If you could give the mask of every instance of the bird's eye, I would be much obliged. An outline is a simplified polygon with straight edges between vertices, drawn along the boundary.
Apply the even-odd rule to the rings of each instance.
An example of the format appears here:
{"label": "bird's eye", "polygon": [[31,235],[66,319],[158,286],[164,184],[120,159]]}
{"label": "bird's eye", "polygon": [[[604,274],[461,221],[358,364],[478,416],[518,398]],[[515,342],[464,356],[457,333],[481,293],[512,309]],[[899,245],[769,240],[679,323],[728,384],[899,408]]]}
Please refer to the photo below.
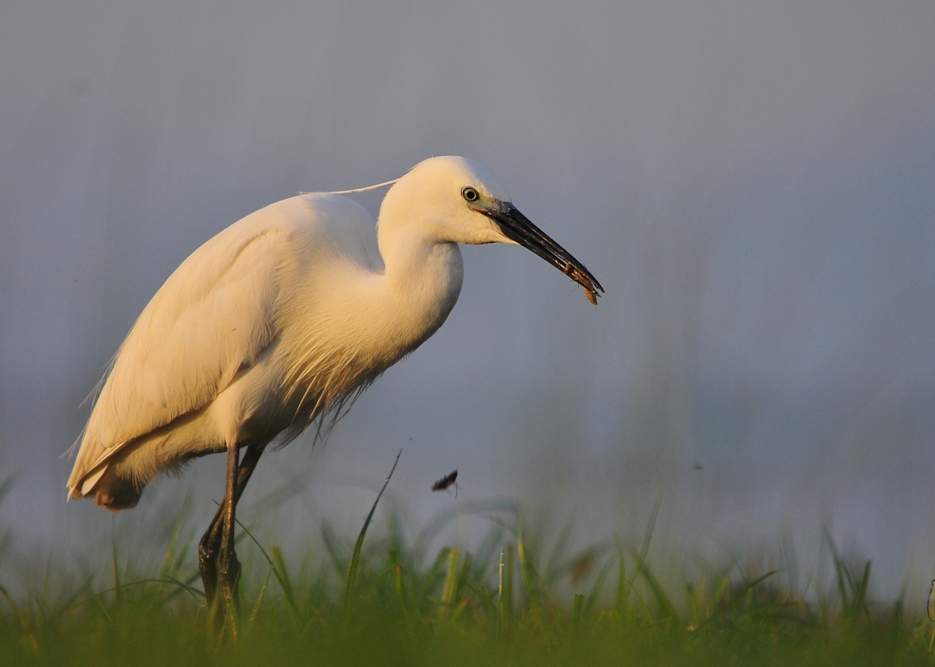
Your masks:
{"label": "bird's eye", "polygon": [[476,202],[479,198],[479,194],[475,188],[469,187],[465,187],[462,191],[462,195],[465,200],[469,202]]}

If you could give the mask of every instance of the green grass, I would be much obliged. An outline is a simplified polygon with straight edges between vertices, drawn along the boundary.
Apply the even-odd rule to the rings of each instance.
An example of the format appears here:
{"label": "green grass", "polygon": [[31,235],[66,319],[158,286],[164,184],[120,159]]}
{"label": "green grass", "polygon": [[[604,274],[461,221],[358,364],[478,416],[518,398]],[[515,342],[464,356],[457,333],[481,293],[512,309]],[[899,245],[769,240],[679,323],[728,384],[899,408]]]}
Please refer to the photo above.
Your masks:
{"label": "green grass", "polygon": [[653,519],[635,549],[615,538],[573,553],[566,532],[548,553],[527,529],[497,529],[473,552],[449,546],[430,553],[425,534],[409,541],[392,517],[385,537],[367,536],[373,509],[350,550],[325,527],[326,559],[290,562],[276,545],[263,545],[243,526],[238,551],[253,555],[253,566],[245,569],[235,642],[228,626],[218,633],[210,627],[193,558],[195,540],[185,534],[181,517],[160,565],[141,574],[115,540],[109,571],[57,583],[49,571],[14,597],[4,579],[11,546],[9,535],[0,531],[0,665],[263,665],[354,664],[377,665],[919,665],[933,663],[933,627],[921,614],[905,616],[900,603],[879,606],[868,599],[871,563],[848,563],[826,536],[836,584],[825,593],[809,595],[780,583],[788,580],[775,570],[752,574],[735,564],[716,570],[706,569],[693,580],[667,589],[651,565]]}

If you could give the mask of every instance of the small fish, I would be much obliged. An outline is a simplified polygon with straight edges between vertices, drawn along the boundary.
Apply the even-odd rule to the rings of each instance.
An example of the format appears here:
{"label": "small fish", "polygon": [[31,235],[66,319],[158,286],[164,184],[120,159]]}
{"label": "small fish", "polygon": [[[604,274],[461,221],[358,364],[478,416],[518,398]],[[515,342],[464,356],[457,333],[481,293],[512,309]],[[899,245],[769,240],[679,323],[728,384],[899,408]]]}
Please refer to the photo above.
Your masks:
{"label": "small fish", "polygon": [[434,492],[446,490],[452,485],[454,484],[457,490],[456,478],[459,471],[455,470],[453,472],[433,483],[431,490]]}
{"label": "small fish", "polygon": [[[562,272],[580,284],[584,284],[585,277],[571,262],[567,262],[562,270]],[[598,296],[597,292],[587,287],[583,287],[587,298],[594,306],[598,305]]]}

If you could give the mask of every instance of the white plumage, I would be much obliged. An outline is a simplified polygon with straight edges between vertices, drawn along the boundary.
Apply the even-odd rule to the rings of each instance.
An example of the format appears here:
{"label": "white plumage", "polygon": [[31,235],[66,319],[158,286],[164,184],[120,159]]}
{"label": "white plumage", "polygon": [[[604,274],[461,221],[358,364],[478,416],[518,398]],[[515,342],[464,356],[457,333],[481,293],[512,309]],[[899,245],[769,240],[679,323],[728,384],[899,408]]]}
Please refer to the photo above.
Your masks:
{"label": "white plumage", "polygon": [[[243,218],[202,245],[177,268],[144,309],[119,351],[84,431],[68,486],[70,498],[94,495],[98,504],[113,511],[135,506],[145,485],[161,472],[176,468],[190,458],[226,450],[231,458],[225,506],[230,513],[263,448],[279,434],[287,439],[344,405],[396,361],[419,346],[443,324],[460,294],[464,267],[457,243],[522,243],[582,284],[593,303],[601,286],[581,264],[528,221],[510,203],[491,173],[478,163],[459,157],[440,157],[421,162],[386,193],[377,225],[377,248],[373,248],[373,220],[366,210],[348,198],[332,194],[307,194],[280,201]],[[242,484],[231,479],[241,447],[255,453]]]}

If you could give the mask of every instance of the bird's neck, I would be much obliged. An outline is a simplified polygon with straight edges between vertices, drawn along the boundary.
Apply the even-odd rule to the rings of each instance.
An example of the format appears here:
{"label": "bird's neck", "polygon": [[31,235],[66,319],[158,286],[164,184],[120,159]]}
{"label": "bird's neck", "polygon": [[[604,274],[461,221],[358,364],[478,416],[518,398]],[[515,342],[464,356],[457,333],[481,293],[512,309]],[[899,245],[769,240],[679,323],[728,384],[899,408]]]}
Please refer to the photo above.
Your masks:
{"label": "bird's neck", "polygon": [[463,263],[460,250],[456,243],[439,240],[417,228],[380,229],[378,241],[385,268],[380,313],[385,332],[394,332],[395,344],[401,348],[402,355],[412,351],[433,334],[444,322],[458,299],[463,281]]}

